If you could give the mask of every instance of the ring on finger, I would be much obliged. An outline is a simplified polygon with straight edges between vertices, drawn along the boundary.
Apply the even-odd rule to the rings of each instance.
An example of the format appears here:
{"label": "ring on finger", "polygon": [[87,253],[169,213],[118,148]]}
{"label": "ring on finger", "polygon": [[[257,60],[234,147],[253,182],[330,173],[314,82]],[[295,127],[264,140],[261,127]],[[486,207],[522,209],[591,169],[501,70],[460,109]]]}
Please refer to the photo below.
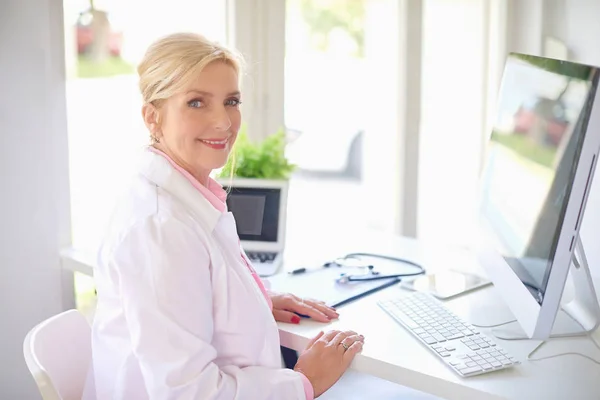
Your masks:
{"label": "ring on finger", "polygon": [[340,343],[340,344],[344,349],[344,351],[347,351],[354,342],[351,337],[345,337]]}

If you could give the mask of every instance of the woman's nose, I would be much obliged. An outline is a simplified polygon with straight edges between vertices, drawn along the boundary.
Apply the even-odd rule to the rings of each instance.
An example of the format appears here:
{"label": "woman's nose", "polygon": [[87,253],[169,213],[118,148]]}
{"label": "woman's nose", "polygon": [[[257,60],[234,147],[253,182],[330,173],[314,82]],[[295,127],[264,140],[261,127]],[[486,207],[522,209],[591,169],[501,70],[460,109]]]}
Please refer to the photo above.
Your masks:
{"label": "woman's nose", "polygon": [[213,122],[214,120],[214,125],[215,129],[226,131],[231,127],[231,119],[230,119],[226,109],[223,107],[219,107],[215,112]]}

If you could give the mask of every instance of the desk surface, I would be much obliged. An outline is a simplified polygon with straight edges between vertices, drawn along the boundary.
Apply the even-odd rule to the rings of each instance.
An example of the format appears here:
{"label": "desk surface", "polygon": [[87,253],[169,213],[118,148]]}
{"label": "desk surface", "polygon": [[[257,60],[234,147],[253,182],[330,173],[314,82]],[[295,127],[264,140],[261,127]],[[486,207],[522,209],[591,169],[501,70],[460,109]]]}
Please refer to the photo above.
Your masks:
{"label": "desk surface", "polygon": [[[526,361],[527,356],[541,341],[534,340],[507,341],[494,339],[523,363],[517,367],[469,378],[461,378],[455,374],[407,331],[390,318],[376,303],[379,299],[401,295],[403,289],[393,286],[339,308],[340,318],[326,325],[305,319],[298,325],[279,323],[281,341],[282,345],[301,351],[310,339],[320,331],[333,329],[357,331],[365,336],[365,344],[362,353],[355,358],[352,369],[447,399],[467,400],[506,399],[583,399],[600,399],[600,366],[582,357],[569,355],[538,361]],[[367,239],[356,237],[325,243],[311,238],[310,243],[320,243],[321,248],[307,254],[286,252],[286,269],[323,261],[353,251],[369,251],[406,258],[419,262],[429,271],[451,268],[482,273],[467,251],[437,246],[426,246],[413,240],[395,237],[373,236]],[[488,287],[444,302],[448,307],[468,322],[483,325],[498,323],[514,319],[501,302],[493,286]],[[600,360],[600,351],[587,338],[553,339],[534,354],[537,358],[570,351],[582,352]],[[480,329],[485,333],[491,334],[490,329]]]}

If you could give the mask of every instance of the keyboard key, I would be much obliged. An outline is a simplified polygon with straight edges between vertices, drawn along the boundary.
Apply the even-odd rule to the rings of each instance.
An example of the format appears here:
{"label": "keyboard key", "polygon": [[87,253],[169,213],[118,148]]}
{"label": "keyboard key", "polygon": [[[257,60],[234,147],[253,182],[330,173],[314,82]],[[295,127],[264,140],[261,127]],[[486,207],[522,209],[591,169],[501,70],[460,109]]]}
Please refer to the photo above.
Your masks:
{"label": "keyboard key", "polygon": [[445,342],[446,340],[444,336],[438,333],[436,333],[432,336],[439,342]]}
{"label": "keyboard key", "polygon": [[473,373],[482,371],[481,370],[481,368],[477,367],[469,367],[471,368],[467,368],[459,369],[459,370],[463,375],[467,375]]}
{"label": "keyboard key", "polygon": [[398,313],[394,313],[394,316],[398,318],[410,329],[420,328],[419,327],[418,323],[406,316],[401,312],[396,312]]}
{"label": "keyboard key", "polygon": [[429,336],[427,337],[423,337],[422,339],[428,344],[434,344],[438,342],[433,338],[434,337]]}

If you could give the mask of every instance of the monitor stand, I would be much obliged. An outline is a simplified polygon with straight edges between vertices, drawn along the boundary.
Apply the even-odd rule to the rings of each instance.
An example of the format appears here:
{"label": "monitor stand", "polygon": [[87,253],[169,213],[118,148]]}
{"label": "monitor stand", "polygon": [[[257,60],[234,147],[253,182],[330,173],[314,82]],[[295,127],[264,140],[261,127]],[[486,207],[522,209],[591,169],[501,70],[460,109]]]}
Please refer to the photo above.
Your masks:
{"label": "monitor stand", "polygon": [[[600,306],[595,290],[586,256],[579,236],[576,241],[575,253],[573,253],[572,264],[569,271],[572,277],[574,293],[574,297],[569,303],[562,305],[561,309],[569,318],[565,318],[562,312],[557,313],[550,338],[554,338],[580,336],[585,336],[593,334],[600,325]],[[494,328],[492,331],[495,336],[500,339],[511,340],[530,339],[516,323],[509,326]]]}

